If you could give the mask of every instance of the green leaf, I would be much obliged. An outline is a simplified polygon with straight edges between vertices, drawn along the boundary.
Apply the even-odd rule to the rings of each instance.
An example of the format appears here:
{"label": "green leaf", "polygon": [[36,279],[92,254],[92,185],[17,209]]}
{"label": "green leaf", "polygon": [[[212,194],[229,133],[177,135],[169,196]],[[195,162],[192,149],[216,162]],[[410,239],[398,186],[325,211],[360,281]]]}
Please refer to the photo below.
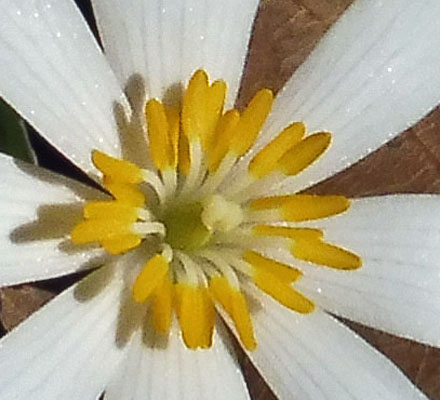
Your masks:
{"label": "green leaf", "polygon": [[36,163],[36,158],[30,144],[26,127],[24,122],[14,110],[10,106],[0,99],[0,152],[8,154],[16,158],[29,162]]}

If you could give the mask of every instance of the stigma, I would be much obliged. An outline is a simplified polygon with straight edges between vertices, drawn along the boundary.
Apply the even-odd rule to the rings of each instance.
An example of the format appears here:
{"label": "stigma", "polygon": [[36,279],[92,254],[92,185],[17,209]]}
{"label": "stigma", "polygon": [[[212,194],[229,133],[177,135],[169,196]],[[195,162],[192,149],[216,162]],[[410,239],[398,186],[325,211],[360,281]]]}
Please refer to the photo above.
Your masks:
{"label": "stigma", "polygon": [[293,122],[248,160],[244,172],[233,175],[234,169],[253,146],[271,110],[274,95],[267,88],[257,92],[244,110],[224,110],[227,85],[222,79],[211,83],[205,71],[199,70],[190,78],[179,108],[167,107],[158,98],[147,101],[145,108],[149,153],[144,156],[151,161],[153,168],[145,169],[127,160],[118,159],[96,150],[92,154],[93,165],[101,172],[102,185],[109,195],[108,200],[87,202],[83,209],[83,220],[72,228],[71,239],[75,245],[95,244],[115,256],[140,247],[150,255],[136,272],[131,288],[133,302],[149,305],[153,327],[159,334],[168,335],[173,315],[177,316],[185,344],[192,349],[211,348],[216,310],[231,319],[238,337],[246,349],[253,350],[257,345],[249,303],[251,288],[255,287],[294,312],[306,314],[314,311],[314,303],[295,289],[295,284],[302,276],[301,270],[294,265],[267,257],[264,252],[275,242],[290,252],[292,259],[340,270],[354,270],[362,265],[361,258],[347,249],[325,242],[323,230],[302,227],[297,223],[336,216],[349,210],[349,200],[340,195],[322,196],[302,194],[271,196],[266,195],[285,178],[299,174],[322,156],[331,144],[331,134],[325,131],[308,134],[304,122]]}

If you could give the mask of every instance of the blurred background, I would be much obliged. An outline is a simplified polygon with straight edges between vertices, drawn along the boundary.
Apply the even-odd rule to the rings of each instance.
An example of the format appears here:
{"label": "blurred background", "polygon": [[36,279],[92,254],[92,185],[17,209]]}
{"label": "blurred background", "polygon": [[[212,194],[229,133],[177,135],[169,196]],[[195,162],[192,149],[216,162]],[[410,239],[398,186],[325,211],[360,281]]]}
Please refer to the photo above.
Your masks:
{"label": "blurred background", "polygon": [[[352,1],[348,0],[262,0],[255,26],[238,104],[243,105],[262,86],[278,91],[295,69],[300,65],[323,34]],[[417,125],[351,168],[311,189],[311,192],[324,194],[337,193],[352,197],[396,193],[440,193],[440,109],[436,109]],[[351,323],[345,322],[353,329],[396,363],[412,381],[434,400],[440,400],[440,351]],[[87,178],[56,151],[5,104],[0,102],[0,150],[14,156],[86,182]],[[34,285],[24,285],[0,290],[1,305],[0,312],[1,329],[3,333],[12,328],[56,294],[79,278],[74,276]],[[242,353],[239,360],[243,365],[253,399],[263,400],[275,398]],[[89,0],[75,0],[89,23],[93,32],[97,34],[96,27]]]}

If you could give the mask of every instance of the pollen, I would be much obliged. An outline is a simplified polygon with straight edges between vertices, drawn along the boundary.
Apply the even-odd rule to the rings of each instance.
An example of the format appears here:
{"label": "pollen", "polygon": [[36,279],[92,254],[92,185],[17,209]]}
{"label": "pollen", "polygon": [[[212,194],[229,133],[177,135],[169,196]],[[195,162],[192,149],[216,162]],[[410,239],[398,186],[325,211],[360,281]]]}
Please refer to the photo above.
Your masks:
{"label": "pollen", "polygon": [[[127,278],[132,300],[145,308],[148,322],[159,335],[168,335],[174,318],[180,326],[182,340],[190,350],[211,348],[216,322],[216,312],[229,323],[234,333],[247,350],[252,351],[259,345],[253,325],[253,314],[261,311],[254,306],[255,293],[271,297],[281,305],[297,313],[308,314],[314,312],[315,304],[294,287],[303,276],[302,266],[305,262],[320,268],[329,268],[344,271],[356,270],[362,266],[362,258],[345,247],[327,241],[325,229],[304,226],[303,222],[314,221],[316,227],[322,218],[337,218],[340,214],[349,212],[350,201],[342,195],[321,196],[295,193],[279,196],[272,196],[270,192],[286,178],[297,175],[324,156],[331,143],[333,135],[325,130],[309,133],[304,122],[295,120],[256,152],[250,153],[270,114],[274,98],[272,90],[264,89],[257,92],[244,109],[224,109],[228,85],[222,80],[211,81],[206,71],[198,69],[190,78],[177,107],[170,107],[159,99],[147,99],[145,107],[145,137],[150,150],[144,155],[148,168],[143,168],[129,160],[121,159],[94,149],[91,155],[107,198],[86,202],[83,207],[83,219],[71,230],[71,242],[78,246],[100,247],[115,257],[133,250],[142,262],[128,267]],[[274,259],[270,250],[274,247],[285,250],[291,261]]]}

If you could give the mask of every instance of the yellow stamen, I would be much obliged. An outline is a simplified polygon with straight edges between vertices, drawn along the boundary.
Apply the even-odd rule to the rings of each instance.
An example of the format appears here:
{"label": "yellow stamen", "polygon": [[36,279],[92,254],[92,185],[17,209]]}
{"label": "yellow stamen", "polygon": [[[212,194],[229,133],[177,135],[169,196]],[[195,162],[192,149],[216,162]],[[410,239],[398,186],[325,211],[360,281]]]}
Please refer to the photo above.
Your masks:
{"label": "yellow stamen", "polygon": [[141,169],[137,166],[127,161],[114,158],[107,155],[99,151],[95,150],[92,153],[92,160],[94,165],[98,169],[107,177],[111,179],[116,182],[131,184],[137,184],[141,183],[143,179]]}
{"label": "yellow stamen", "polygon": [[221,304],[221,305],[230,316],[232,313],[232,307],[230,295],[231,288],[226,278],[222,276],[216,276],[211,278],[210,282],[209,287],[210,292],[214,299],[216,301]]}
{"label": "yellow stamen", "polygon": [[254,272],[253,280],[257,287],[272,297],[280,303],[289,308],[300,313],[311,313],[314,309],[314,304],[288,284],[279,279],[274,275],[263,270],[256,268]]}
{"label": "yellow stamen", "polygon": [[105,182],[105,186],[115,199],[121,202],[126,203],[134,207],[141,207],[145,205],[146,199],[144,194],[140,191],[136,185],[121,183],[117,183],[107,180]]}
{"label": "yellow stamen", "polygon": [[179,319],[184,341],[187,346],[191,349],[195,349],[199,347],[209,347],[212,339],[209,338],[212,333],[213,324],[210,319],[211,312],[209,309],[209,300],[205,289],[197,287],[184,283],[178,283],[176,286],[176,294],[177,302],[176,309]]}
{"label": "yellow stamen", "polygon": [[162,284],[157,287],[153,294],[153,324],[156,331],[162,334],[168,334],[171,322],[172,308],[172,295],[173,291],[172,284],[169,279],[166,275],[163,280]]}
{"label": "yellow stamen", "polygon": [[213,144],[208,151],[209,157],[209,172],[212,173],[217,170],[221,162],[230,149],[231,142],[234,136],[237,125],[240,119],[240,113],[234,109],[225,113],[220,119],[213,140]]}
{"label": "yellow stamen", "polygon": [[166,113],[163,104],[154,99],[149,101],[146,106],[146,115],[148,126],[149,146],[150,154],[154,164],[159,170],[163,170],[171,166],[174,160],[173,151],[170,141],[169,132],[169,126]]}
{"label": "yellow stamen", "polygon": [[200,345],[201,329],[200,319],[201,309],[201,305],[200,296],[198,296],[198,289],[183,283],[179,283],[175,285],[176,301],[176,311],[180,321],[180,325],[185,343],[190,349],[195,349]]}
{"label": "yellow stamen", "polygon": [[305,125],[299,121],[286,128],[273,140],[262,149],[251,161],[249,165],[249,171],[254,178],[262,178],[275,170],[278,166],[278,162],[284,154],[300,142],[305,134]]}
{"label": "yellow stamen", "polygon": [[263,256],[257,252],[251,251],[246,251],[243,255],[243,259],[250,264],[255,268],[260,269],[266,272],[270,273],[274,275],[280,280],[287,283],[291,283],[299,279],[303,274],[297,269],[293,267]]}
{"label": "yellow stamen", "polygon": [[208,122],[206,115],[206,111],[207,97],[209,85],[209,80],[206,72],[202,70],[197,70],[190,80],[186,91],[184,97],[182,111],[182,125],[183,131],[189,142],[196,140],[203,140],[205,135]]}
{"label": "yellow stamen", "polygon": [[360,257],[349,251],[344,249],[327,243],[320,240],[299,240],[292,245],[291,251],[294,256],[300,259],[314,263],[342,270],[352,270],[361,267],[362,261]]}
{"label": "yellow stamen", "polygon": [[331,140],[331,134],[326,132],[321,132],[314,134],[307,137],[296,145],[293,148],[283,155],[279,162],[279,166],[282,172],[283,172],[287,175],[293,175],[297,174],[308,167],[322,155],[326,151],[330,144]]}
{"label": "yellow stamen", "polygon": [[205,134],[202,138],[202,142],[204,150],[207,151],[211,147],[217,125],[222,114],[223,110],[226,93],[226,83],[220,80],[215,82],[208,88],[207,97],[207,101],[205,114],[206,122]]}
{"label": "yellow stamen", "polygon": [[324,196],[299,194],[299,195],[278,196],[261,198],[252,201],[251,205],[251,209],[256,210],[261,210],[277,208],[281,208],[281,217],[285,220],[295,222],[310,220],[323,218],[335,215],[344,212],[349,208],[350,202],[345,196]]}
{"label": "yellow stamen", "polygon": [[130,222],[135,222],[138,218],[138,209],[134,207],[129,204],[116,201],[94,201],[86,203],[84,207],[83,212],[84,218],[89,219],[104,219],[115,218],[115,217],[119,220]]}
{"label": "yellow stamen", "polygon": [[248,306],[245,296],[239,291],[232,290],[231,293],[232,317],[240,337],[240,339],[244,346],[248,350],[253,350],[257,347],[257,343],[255,339],[253,327]]}
{"label": "yellow stamen", "polygon": [[297,240],[310,240],[322,238],[323,234],[321,230],[310,228],[296,228],[277,226],[261,225],[257,225],[252,229],[252,233],[258,236],[279,236],[290,239]]}
{"label": "yellow stamen", "polygon": [[210,283],[209,290],[215,301],[219,302],[228,314],[233,320],[241,341],[247,350],[254,350],[257,344],[255,338],[249,310],[245,296],[238,290],[231,286],[225,277],[221,276],[216,276],[210,279]]}
{"label": "yellow stamen", "polygon": [[179,140],[179,152],[178,150],[179,157],[178,155],[179,163],[179,170],[183,175],[187,176],[189,172],[191,165],[190,153],[189,144],[187,137],[184,135],[180,135]]}
{"label": "yellow stamen", "polygon": [[170,142],[171,148],[172,150],[171,167],[175,169],[178,165],[179,147],[180,125],[180,119],[179,110],[176,108],[167,107],[165,110],[168,122]]}
{"label": "yellow stamen", "polygon": [[131,222],[124,220],[107,220],[109,219],[102,220],[95,219],[83,221],[77,224],[72,231],[71,238],[74,244],[82,244],[115,239],[120,236],[130,235],[134,235]]}
{"label": "yellow stamen", "polygon": [[202,294],[203,319],[203,327],[201,337],[201,347],[206,349],[212,347],[212,342],[215,320],[215,310],[214,305],[211,299],[207,288],[201,288]]}
{"label": "yellow stamen", "polygon": [[143,303],[163,281],[169,269],[169,264],[162,255],[157,254],[146,263],[141,272],[136,279],[132,289],[132,294],[133,298],[136,302]]}
{"label": "yellow stamen", "polygon": [[271,90],[267,89],[262,89],[254,96],[247,107],[244,111],[236,128],[236,131],[232,140],[230,148],[237,156],[240,156],[247,152],[253,144],[259,133],[271,109],[273,102],[273,94]]}
{"label": "yellow stamen", "polygon": [[125,235],[119,236],[113,239],[103,240],[100,243],[109,253],[114,255],[123,253],[132,249],[136,247],[141,243],[142,239],[137,235],[131,234],[133,235]]}

